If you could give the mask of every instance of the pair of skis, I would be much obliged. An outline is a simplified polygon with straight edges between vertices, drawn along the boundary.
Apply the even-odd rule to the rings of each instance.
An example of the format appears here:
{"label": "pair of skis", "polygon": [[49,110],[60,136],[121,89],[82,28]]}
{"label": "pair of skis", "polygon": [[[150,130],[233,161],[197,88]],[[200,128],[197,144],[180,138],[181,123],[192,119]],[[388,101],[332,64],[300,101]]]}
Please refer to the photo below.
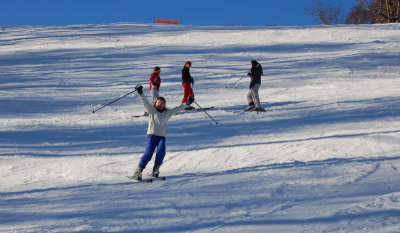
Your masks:
{"label": "pair of skis", "polygon": [[151,183],[155,181],[164,181],[166,180],[166,176],[162,176],[156,177],[146,178],[139,180],[133,179],[133,177],[128,176],[126,177],[133,181],[145,183]]}
{"label": "pair of skis", "polygon": [[[247,112],[255,112],[259,113],[262,112],[267,112],[274,111],[270,109],[266,109],[262,108],[261,110],[254,110],[250,111],[240,110],[227,110],[221,109],[224,111],[236,113]],[[201,111],[206,110],[206,111],[215,109],[214,105],[213,107],[212,105],[211,107],[197,108],[185,110],[183,111],[188,112],[197,112]],[[148,115],[148,113],[143,113],[145,114],[136,115],[132,116],[137,118],[142,117],[147,117]]]}

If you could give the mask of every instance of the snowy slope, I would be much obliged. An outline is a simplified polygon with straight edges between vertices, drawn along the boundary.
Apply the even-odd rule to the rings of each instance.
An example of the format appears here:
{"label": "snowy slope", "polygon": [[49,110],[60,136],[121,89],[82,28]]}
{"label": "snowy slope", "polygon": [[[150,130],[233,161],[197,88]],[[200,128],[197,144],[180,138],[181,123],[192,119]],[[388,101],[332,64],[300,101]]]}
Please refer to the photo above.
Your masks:
{"label": "snowy slope", "polygon": [[[319,232],[400,232],[400,226],[400,25],[284,27],[204,27],[121,23],[105,25],[82,25],[55,27],[3,27],[0,36],[0,232]],[[136,93],[92,115],[93,110],[133,90],[134,85],[147,83],[153,67],[159,65],[162,69],[161,93],[167,100],[167,106],[173,107],[179,104],[183,94],[179,73],[186,59],[193,62],[191,73],[195,80],[196,101],[203,106],[216,106],[208,113],[220,123],[216,126],[203,112],[186,112],[171,118],[168,129],[167,155],[160,172],[168,177],[166,181],[149,184],[133,183],[125,177],[133,173],[145,148],[147,119],[132,117],[144,111]],[[263,84],[259,92],[263,106],[271,111],[261,114],[236,112],[246,107],[248,79],[239,80],[247,75],[252,58],[258,60],[264,68]],[[144,173],[149,175],[152,161]]]}

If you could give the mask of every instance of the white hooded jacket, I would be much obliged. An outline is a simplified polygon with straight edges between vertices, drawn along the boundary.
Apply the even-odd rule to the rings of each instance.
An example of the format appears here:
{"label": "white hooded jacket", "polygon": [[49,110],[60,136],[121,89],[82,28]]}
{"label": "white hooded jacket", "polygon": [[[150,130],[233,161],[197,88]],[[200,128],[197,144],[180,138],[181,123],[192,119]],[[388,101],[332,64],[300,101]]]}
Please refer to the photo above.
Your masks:
{"label": "white hooded jacket", "polygon": [[162,112],[160,112],[150,104],[144,95],[142,94],[143,95],[139,95],[143,104],[145,108],[149,114],[149,121],[147,134],[150,135],[154,135],[159,136],[166,137],[166,133],[167,125],[169,118],[176,114],[177,114],[182,111],[185,107],[188,107],[184,104],[181,104],[181,105],[172,109],[167,109]]}

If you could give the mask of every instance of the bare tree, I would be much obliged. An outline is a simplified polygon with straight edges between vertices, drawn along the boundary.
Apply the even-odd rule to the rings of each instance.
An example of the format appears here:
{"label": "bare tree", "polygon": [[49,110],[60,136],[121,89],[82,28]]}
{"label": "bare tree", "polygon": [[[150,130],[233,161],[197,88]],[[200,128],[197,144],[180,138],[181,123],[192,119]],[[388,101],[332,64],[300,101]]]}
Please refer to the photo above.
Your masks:
{"label": "bare tree", "polygon": [[371,16],[370,23],[399,23],[400,21],[400,0],[355,0],[367,11],[368,11]]}
{"label": "bare tree", "polygon": [[363,7],[363,6],[359,4],[351,8],[351,9],[347,16],[346,21],[347,24],[369,24],[373,23],[372,18],[373,18],[371,13],[364,8]]}
{"label": "bare tree", "polygon": [[322,23],[326,25],[339,24],[344,22],[344,17],[342,11],[342,6],[340,5],[336,5],[330,0],[314,0],[310,3],[306,3],[304,7],[305,13],[312,16],[316,17],[317,21]]}

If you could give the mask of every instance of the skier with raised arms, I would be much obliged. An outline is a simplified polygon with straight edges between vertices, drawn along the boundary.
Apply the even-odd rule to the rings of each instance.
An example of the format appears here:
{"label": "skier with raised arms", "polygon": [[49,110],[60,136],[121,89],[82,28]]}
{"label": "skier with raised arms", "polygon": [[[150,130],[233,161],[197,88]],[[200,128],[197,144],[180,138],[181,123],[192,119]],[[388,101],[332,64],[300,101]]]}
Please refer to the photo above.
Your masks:
{"label": "skier with raised arms", "polygon": [[170,109],[166,108],[166,100],[162,97],[158,97],[151,105],[148,101],[144,95],[142,89],[144,88],[140,85],[135,87],[145,108],[149,114],[149,117],[147,135],[148,135],[147,140],[145,152],[141,158],[137,168],[134,174],[131,178],[135,180],[142,180],[142,172],[146,167],[148,163],[152,158],[154,152],[157,148],[156,154],[155,163],[153,167],[152,174],[153,177],[158,177],[160,172],[159,171],[161,165],[162,165],[164,158],[166,154],[166,133],[168,120],[174,115],[178,114],[181,111],[188,106],[190,106],[194,101],[194,97],[188,97],[186,102],[174,108]]}

